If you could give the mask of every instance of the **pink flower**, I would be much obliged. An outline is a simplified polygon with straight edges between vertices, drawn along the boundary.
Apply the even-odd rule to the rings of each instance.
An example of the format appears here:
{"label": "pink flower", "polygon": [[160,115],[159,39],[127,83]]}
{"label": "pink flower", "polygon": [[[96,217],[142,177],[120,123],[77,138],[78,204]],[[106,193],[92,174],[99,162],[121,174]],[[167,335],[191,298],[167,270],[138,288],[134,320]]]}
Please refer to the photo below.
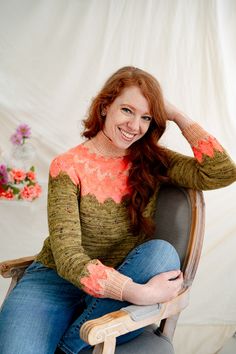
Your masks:
{"label": "pink flower", "polygon": [[25,200],[27,201],[31,201],[36,198],[40,195],[42,191],[41,187],[37,184],[29,186],[24,186],[24,187],[20,192],[20,197]]}
{"label": "pink flower", "polygon": [[6,192],[4,188],[3,189],[0,183],[0,197],[6,193],[4,192]]}
{"label": "pink flower", "polygon": [[30,127],[26,124],[20,124],[17,128],[15,132],[11,137],[10,139],[13,144],[16,145],[23,145],[25,143],[25,139],[26,139],[30,138],[31,132]]}
{"label": "pink flower", "polygon": [[23,141],[22,135],[17,133],[14,133],[11,137],[10,139],[13,144],[16,145],[22,145]]}
{"label": "pink flower", "polygon": [[32,171],[30,171],[26,173],[26,177],[31,181],[35,181],[36,179],[36,173]]}
{"label": "pink flower", "polygon": [[3,184],[7,184],[8,180],[7,166],[3,164],[1,164],[0,167],[0,185]]}
{"label": "pink flower", "polygon": [[33,200],[35,196],[34,187],[32,186],[24,186],[24,187],[20,192],[20,197],[25,200],[27,201],[31,201]]}
{"label": "pink flower", "polygon": [[6,199],[11,200],[15,197],[14,196],[13,192],[11,188],[8,188],[7,191],[3,191],[2,188],[0,192],[0,197],[2,197]]}
{"label": "pink flower", "polygon": [[40,196],[42,192],[42,190],[41,186],[37,183],[33,186],[31,187],[34,187],[34,193],[35,197],[33,198],[36,198]]}
{"label": "pink flower", "polygon": [[22,138],[30,138],[31,132],[30,127],[26,124],[20,124],[16,130],[16,133],[22,136]]}
{"label": "pink flower", "polygon": [[19,183],[25,179],[26,178],[26,174],[23,170],[17,169],[12,169],[9,173],[11,181],[13,181],[14,184],[14,180],[16,183]]}

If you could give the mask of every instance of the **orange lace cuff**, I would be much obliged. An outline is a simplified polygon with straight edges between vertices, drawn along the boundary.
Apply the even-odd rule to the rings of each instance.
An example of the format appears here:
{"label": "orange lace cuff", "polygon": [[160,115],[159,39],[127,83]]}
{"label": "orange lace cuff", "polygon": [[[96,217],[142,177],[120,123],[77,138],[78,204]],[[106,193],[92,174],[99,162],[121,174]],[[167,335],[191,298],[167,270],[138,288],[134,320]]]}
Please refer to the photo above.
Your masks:
{"label": "orange lace cuff", "polygon": [[223,149],[219,142],[196,123],[193,123],[185,128],[182,132],[182,133],[191,145],[195,158],[201,163],[204,155],[208,156],[212,158],[214,157],[215,153],[215,151],[223,152]]}
{"label": "orange lace cuff", "polygon": [[80,282],[83,286],[83,290],[87,293],[95,297],[104,298],[110,298],[122,301],[122,295],[125,284],[129,281],[131,281],[131,278],[121,274],[113,268],[105,266],[98,260],[92,261],[87,265],[87,268],[89,275],[80,279]]}

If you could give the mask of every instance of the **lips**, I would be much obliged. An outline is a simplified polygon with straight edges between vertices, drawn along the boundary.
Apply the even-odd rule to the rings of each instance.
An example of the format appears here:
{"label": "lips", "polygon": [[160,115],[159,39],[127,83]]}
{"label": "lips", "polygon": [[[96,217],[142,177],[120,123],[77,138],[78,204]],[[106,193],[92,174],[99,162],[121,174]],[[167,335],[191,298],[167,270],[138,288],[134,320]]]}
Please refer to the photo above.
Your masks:
{"label": "lips", "polygon": [[119,129],[120,131],[122,136],[127,140],[131,141],[134,137],[136,134],[131,133],[124,130],[120,128]]}

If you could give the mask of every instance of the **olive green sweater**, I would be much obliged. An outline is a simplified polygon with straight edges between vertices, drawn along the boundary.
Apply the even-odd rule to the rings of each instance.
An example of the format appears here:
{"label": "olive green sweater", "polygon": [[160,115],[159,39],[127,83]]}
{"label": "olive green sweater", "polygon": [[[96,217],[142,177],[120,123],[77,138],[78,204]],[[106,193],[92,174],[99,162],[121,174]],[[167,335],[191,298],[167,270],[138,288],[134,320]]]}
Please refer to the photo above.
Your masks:
{"label": "olive green sweater", "polygon": [[[48,193],[48,214],[49,234],[37,259],[45,265],[56,270],[59,275],[95,297],[108,297],[121,300],[123,287],[130,279],[116,271],[115,269],[132,249],[144,241],[144,234],[132,235],[128,213],[123,197],[129,194],[127,181],[130,164],[124,157],[114,158],[106,158],[91,152],[82,144],[55,158],[51,163],[50,170]],[[184,129],[183,134],[192,147],[195,157],[188,157],[167,149],[170,161],[168,175],[172,183],[193,189],[206,190],[220,188],[228,185],[236,180],[236,167],[220,144],[197,124],[195,123]],[[153,216],[158,192],[157,190],[147,206],[145,212],[145,216]]]}

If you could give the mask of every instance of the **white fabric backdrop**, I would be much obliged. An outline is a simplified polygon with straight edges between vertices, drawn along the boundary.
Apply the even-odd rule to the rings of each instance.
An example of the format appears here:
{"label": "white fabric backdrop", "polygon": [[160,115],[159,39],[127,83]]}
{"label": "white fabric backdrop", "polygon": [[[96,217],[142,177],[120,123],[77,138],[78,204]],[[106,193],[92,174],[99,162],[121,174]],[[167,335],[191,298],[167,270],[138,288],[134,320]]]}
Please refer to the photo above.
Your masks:
{"label": "white fabric backdrop", "polygon": [[[32,127],[33,142],[37,150],[36,167],[41,182],[46,183],[49,164],[53,157],[80,142],[81,123],[92,96],[96,94],[106,78],[121,66],[134,65],[149,71],[157,77],[167,98],[186,112],[220,140],[232,157],[236,161],[236,106],[234,102],[236,95],[236,40],[236,0],[208,0],[86,0],[0,0],[0,151],[7,152],[10,147],[9,137],[20,122],[27,123]],[[177,354],[213,354],[236,329],[236,275],[235,271],[236,227],[235,210],[236,184],[225,189],[205,193],[207,209],[206,232],[203,253],[198,273],[191,294],[191,304],[181,316],[175,339]],[[46,187],[43,198],[33,206],[23,207],[16,203],[8,204],[0,202],[1,242],[0,259],[33,254],[38,251],[47,232],[46,217]],[[170,124],[163,140],[165,145],[191,155],[191,150],[177,128]],[[0,279],[1,301],[6,287],[6,281]],[[33,219],[30,213],[36,213]]]}

